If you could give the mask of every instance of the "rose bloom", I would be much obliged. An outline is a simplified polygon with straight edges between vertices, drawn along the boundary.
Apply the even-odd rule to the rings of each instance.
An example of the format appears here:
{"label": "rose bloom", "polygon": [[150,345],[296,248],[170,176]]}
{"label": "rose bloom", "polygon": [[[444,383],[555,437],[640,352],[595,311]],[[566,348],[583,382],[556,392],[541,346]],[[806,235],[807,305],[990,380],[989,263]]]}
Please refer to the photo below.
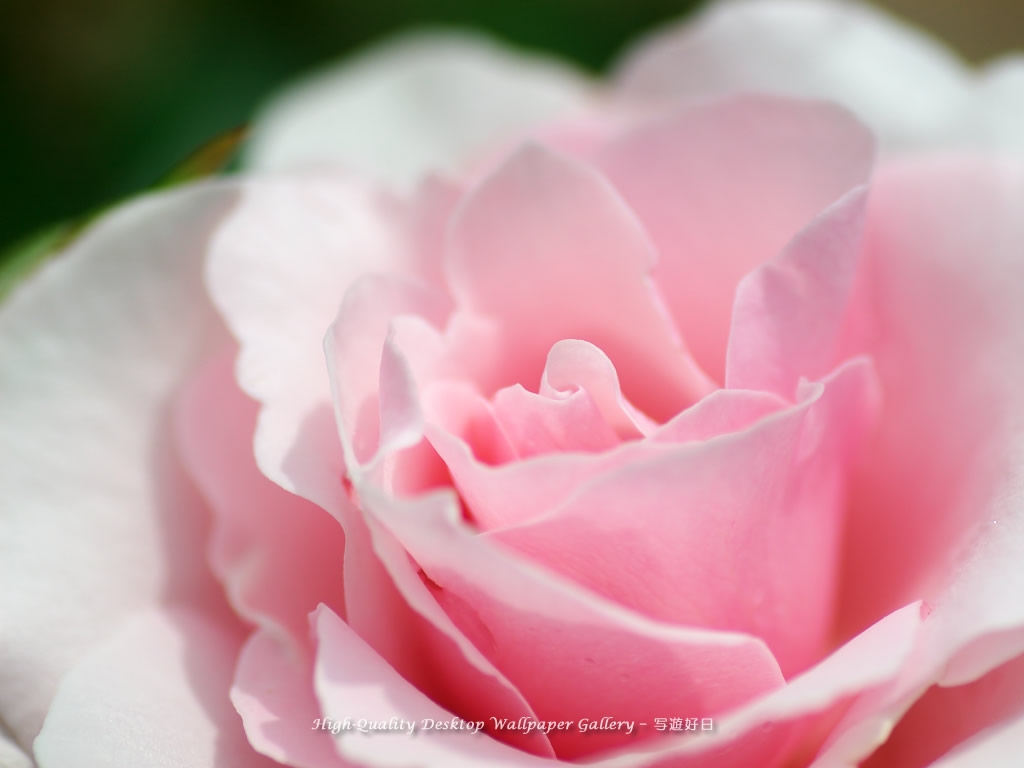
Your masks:
{"label": "rose bloom", "polygon": [[969,72],[938,46],[866,8],[841,3],[722,4],[633,48],[606,84],[478,40],[431,36],[401,40],[287,92],[256,123],[248,158],[253,174],[148,196],[108,213],[16,290],[0,309],[0,727],[0,763],[6,768],[108,766],[540,766],[577,761],[600,766],[1017,766],[1024,729],[1024,168],[1009,149],[1024,133],[1024,68],[1018,59]]}

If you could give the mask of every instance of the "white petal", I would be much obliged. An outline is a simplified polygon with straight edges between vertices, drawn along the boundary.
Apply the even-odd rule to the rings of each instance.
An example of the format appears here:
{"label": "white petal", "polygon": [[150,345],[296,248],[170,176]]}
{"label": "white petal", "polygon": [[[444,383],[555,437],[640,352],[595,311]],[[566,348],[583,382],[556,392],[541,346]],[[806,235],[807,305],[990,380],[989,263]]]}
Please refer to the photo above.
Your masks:
{"label": "white petal", "polygon": [[589,86],[584,78],[561,64],[511,51],[487,39],[453,34],[406,35],[315,75],[276,98],[255,123],[248,153],[249,167],[272,170],[306,168],[328,165],[355,169],[402,188],[408,187],[429,170],[452,170],[495,143],[513,137],[535,123],[573,112],[586,102]]}
{"label": "white petal", "polygon": [[675,28],[668,28],[641,42],[623,61],[617,80],[622,94],[648,98],[700,98],[740,90],[755,90],[786,95],[836,100],[854,111],[878,132],[887,148],[944,140],[954,129],[969,96],[970,74],[948,50],[910,27],[865,4],[830,0],[728,0],[712,5],[705,13]]}
{"label": "white petal", "polygon": [[194,593],[207,587],[201,540],[201,504],[178,465],[166,427],[168,398],[189,366],[212,319],[202,288],[200,261],[206,235],[230,199],[229,190],[222,186],[199,186],[134,202],[113,212],[22,286],[0,308],[0,568],[0,716],[24,748],[37,733],[60,677],[124,616],[155,603],[163,595]]}
{"label": "white petal", "polygon": [[49,768],[209,768],[255,768],[277,764],[256,755],[246,742],[240,721],[227,695],[241,638],[236,629],[221,627],[208,616],[189,610],[164,611],[151,611],[135,615],[79,662],[62,681],[34,749],[41,764]]}
{"label": "white petal", "polygon": [[0,767],[5,768],[35,768],[35,764],[30,756],[24,753],[0,724]]}

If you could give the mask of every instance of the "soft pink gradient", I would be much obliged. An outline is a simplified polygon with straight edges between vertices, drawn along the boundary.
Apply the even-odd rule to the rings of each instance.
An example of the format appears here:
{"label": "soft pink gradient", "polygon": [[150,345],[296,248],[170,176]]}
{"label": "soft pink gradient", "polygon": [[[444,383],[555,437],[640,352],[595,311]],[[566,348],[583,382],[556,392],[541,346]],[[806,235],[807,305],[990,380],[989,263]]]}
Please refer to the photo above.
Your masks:
{"label": "soft pink gradient", "polygon": [[[989,149],[1021,145],[1022,60],[969,72],[934,43],[855,3],[824,0],[732,0],[634,47],[605,86],[555,64],[457,35],[407,38],[297,87],[257,122],[248,160],[260,173],[158,193],[107,212],[0,304],[0,763],[51,768],[292,765],[301,768],[522,768],[583,762],[604,768],[954,768],[1019,764],[1024,720],[1024,161]],[[337,734],[312,727],[318,718],[484,720],[484,733]],[[608,718],[648,722],[630,734],[496,731],[489,720]],[[656,732],[654,717],[715,717],[713,733]]]}
{"label": "soft pink gradient", "polygon": [[[241,346],[241,385],[263,405],[254,456],[231,468],[204,434],[252,435],[252,420],[208,422],[210,403],[242,402],[216,361],[194,385],[184,408],[183,447],[213,503],[220,539],[212,560],[240,611],[264,626],[245,646],[232,697],[257,750],[295,765],[400,765],[415,755],[431,764],[531,765],[537,757],[588,758],[610,766],[778,765],[833,754],[869,754],[871,713],[908,706],[951,656],[927,631],[946,562],[978,522],[961,500],[984,476],[945,465],[948,441],[996,439],[985,410],[957,411],[989,374],[964,363],[977,334],[1004,328],[993,319],[954,319],[972,288],[943,282],[941,260],[915,261],[914,254],[967,247],[970,227],[943,234],[954,218],[920,213],[973,183],[973,202],[1001,227],[1005,171],[968,159],[895,169],[871,179],[872,141],[862,126],[835,106],[745,96],[627,120],[581,153],[527,143],[461,181],[430,181],[405,205],[372,203],[373,194],[350,187],[383,250],[361,269],[333,267],[325,282],[314,259],[331,258],[327,240],[296,251],[282,290],[259,277],[265,263],[284,268],[260,242],[268,194],[287,205],[303,186],[256,186],[221,232],[210,263],[210,288]],[[323,737],[288,726],[289,712],[363,718],[445,711],[465,718],[636,719],[686,712],[718,718],[714,737],[686,739],[641,728],[635,734],[517,733],[485,727],[486,735],[418,739],[341,734],[335,756],[322,753]],[[256,468],[323,508],[345,531],[316,537],[292,566],[281,560],[297,534],[294,515],[317,510],[267,494],[244,501],[258,482],[232,482]],[[326,365],[293,390],[281,350],[306,345],[328,324],[309,309],[331,305],[339,306],[325,339]],[[240,505],[263,512],[239,554],[225,548]],[[939,529],[910,519],[928,506],[950,508]],[[290,334],[268,336],[259,318],[272,305]],[[943,480],[906,486],[905,477],[945,467]],[[242,267],[263,294],[247,292],[232,277]],[[989,413],[1005,413],[1010,391],[996,390]],[[275,623],[291,629],[294,648],[272,634]],[[939,431],[921,426],[936,413],[950,414]],[[245,583],[276,585],[247,599]],[[312,635],[296,622],[310,612]],[[337,447],[323,450],[336,423]]]}

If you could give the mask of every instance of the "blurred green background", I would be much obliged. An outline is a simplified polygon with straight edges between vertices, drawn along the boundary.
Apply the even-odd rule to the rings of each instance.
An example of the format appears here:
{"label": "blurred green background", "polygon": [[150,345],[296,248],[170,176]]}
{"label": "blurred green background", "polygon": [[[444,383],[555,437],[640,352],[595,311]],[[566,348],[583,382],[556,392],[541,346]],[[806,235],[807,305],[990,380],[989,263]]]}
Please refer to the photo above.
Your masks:
{"label": "blurred green background", "polygon": [[[692,10],[701,0],[338,0],[36,0],[29,2],[0,1],[0,248],[42,227],[152,186],[209,140],[245,122],[270,91],[296,75],[398,29],[425,24],[451,24],[485,30],[520,45],[552,51],[599,72],[627,42],[649,28]],[[971,2],[932,0],[890,0],[884,4],[955,42],[970,59],[1024,44],[1024,4],[1017,0],[975,0]]]}

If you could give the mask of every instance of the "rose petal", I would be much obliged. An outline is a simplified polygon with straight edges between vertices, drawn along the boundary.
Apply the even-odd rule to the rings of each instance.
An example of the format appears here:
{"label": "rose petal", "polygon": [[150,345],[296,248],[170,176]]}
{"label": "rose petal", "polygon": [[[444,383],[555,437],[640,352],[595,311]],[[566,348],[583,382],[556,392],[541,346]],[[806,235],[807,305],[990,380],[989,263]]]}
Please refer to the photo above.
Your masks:
{"label": "rose petal", "polygon": [[408,187],[429,170],[452,170],[463,165],[469,155],[513,137],[536,123],[573,112],[590,100],[590,83],[560,62],[516,53],[490,40],[464,35],[421,34],[401,37],[315,76],[277,97],[256,121],[247,156],[250,168],[279,170],[336,165],[362,171],[391,184]]}
{"label": "rose petal", "polygon": [[[359,489],[368,517],[386,526],[429,578],[433,596],[461,630],[521,690],[542,720],[577,720],[581,717],[646,720],[670,711],[718,713],[782,683],[775,661],[760,640],[743,634],[683,628],[652,621],[609,602],[571,582],[543,570],[461,525],[461,514],[451,493],[438,493],[401,501],[368,485]],[[549,734],[560,757],[567,758],[634,742],[624,734],[584,734],[562,731]],[[541,657],[533,651],[539,645],[546,650]]]}
{"label": "rose petal", "polygon": [[195,186],[134,201],[103,217],[74,243],[23,284],[0,307],[0,499],[0,583],[0,645],[5,651],[0,670],[0,717],[25,749],[37,733],[61,676],[121,619],[168,596],[196,597],[217,592],[202,559],[206,509],[174,457],[167,405],[184,371],[195,361],[213,319],[202,291],[200,262],[210,231],[234,196],[229,186],[218,184]]}
{"label": "rose petal", "polygon": [[[513,685],[470,643],[438,605],[427,588],[427,580],[388,533],[366,518],[348,496],[341,477],[315,476],[300,470],[291,476],[303,497],[325,499],[325,507],[339,520],[345,532],[346,550],[344,560],[345,607],[347,623],[403,676],[442,705],[483,716],[489,713],[504,717],[533,717],[532,710]],[[330,414],[318,413],[301,429],[281,471],[287,475],[295,467],[322,460],[322,425]],[[551,748],[544,735],[536,732],[528,735],[510,734],[508,740],[533,753],[551,755]],[[348,472],[355,484],[368,472],[359,464]],[[388,475],[388,467],[370,466],[371,473],[382,471]]]}
{"label": "rose petal", "polygon": [[833,100],[846,105],[874,128],[886,147],[914,146],[948,139],[968,97],[969,80],[956,56],[927,36],[866,3],[833,1],[781,0],[735,1],[712,4],[704,13],[673,28],[662,30],[636,45],[620,65],[617,81],[620,93],[626,98],[691,100],[738,91],[758,91],[805,98]]}
{"label": "rose petal", "polygon": [[[347,553],[360,556],[346,559],[346,583],[352,585],[348,594],[348,623],[406,679],[443,706],[475,719],[490,717],[535,718],[534,710],[516,687],[472,642],[444,611],[431,592],[432,583],[389,532],[371,518],[364,518],[355,510],[349,510],[343,519],[350,548]],[[551,746],[544,734],[505,733],[503,739],[532,753],[548,756],[552,754]]]}
{"label": "rose petal", "polygon": [[459,730],[422,732],[423,721],[450,722],[454,715],[438,706],[405,680],[328,608],[322,607],[313,617],[315,634],[317,639],[316,690],[324,715],[341,724],[348,720],[356,725],[360,719],[386,724],[394,718],[415,722],[416,733],[389,731],[364,734],[355,729],[341,731],[336,741],[338,752],[348,758],[368,765],[404,767],[412,764],[458,768],[477,768],[482,765],[503,767],[550,766],[552,762],[497,742],[481,733],[473,735]]}
{"label": "rose petal", "polygon": [[[888,766],[926,765],[977,734],[996,724],[1024,715],[1024,655],[995,669],[972,683],[951,687],[932,686],[900,719],[886,743],[863,764],[865,768],[884,768]],[[1014,755],[1018,763],[1020,745]]]}
{"label": "rose petal", "polygon": [[[667,418],[710,390],[712,384],[696,366],[673,331],[649,279],[655,254],[640,224],[607,182],[590,168],[535,144],[522,148],[466,196],[452,221],[447,264],[450,284],[458,307],[495,320],[500,329],[506,379],[499,386],[539,381],[549,348],[562,339],[581,338],[599,346],[619,369],[625,394],[644,411],[656,418]],[[631,319],[624,327],[622,315]]]}
{"label": "rose petal", "polygon": [[844,617],[854,627],[907,595],[922,595],[934,608],[924,625],[913,663],[896,685],[851,708],[822,759],[857,763],[886,739],[893,724],[932,683],[964,685],[1024,651],[1024,569],[1024,509],[1020,470],[1024,447],[1024,408],[1018,382],[1024,379],[1020,333],[1024,325],[1021,248],[1024,232],[1019,212],[1024,202],[1024,166],[1016,160],[967,156],[902,162],[887,169],[875,184],[868,220],[866,266],[878,326],[886,332],[870,339],[885,396],[880,430],[868,453],[871,459],[855,488],[846,545]]}
{"label": "rose petal", "polygon": [[248,741],[258,752],[293,768],[345,768],[350,765],[339,757],[327,729],[316,727],[325,723],[314,693],[312,649],[308,647],[308,638],[301,648],[284,643],[267,629],[259,629],[249,638],[241,650],[231,691],[231,700],[242,719]]}
{"label": "rose petal", "polygon": [[234,609],[245,619],[291,635],[292,643],[304,644],[308,634],[308,615],[320,602],[342,606],[342,561],[345,541],[340,526],[328,513],[269,481],[256,467],[252,445],[258,406],[239,390],[233,376],[234,344],[209,359],[190,381],[178,403],[178,440],[186,466],[214,512],[209,556],[214,573],[221,579]]}
{"label": "rose petal", "polygon": [[603,768],[623,768],[637,764],[661,768],[748,768],[752,765],[764,766],[801,765],[808,746],[813,746],[823,724],[826,728],[854,697],[876,690],[897,678],[910,657],[921,617],[921,603],[913,603],[886,617],[835,651],[818,664],[780,687],[735,710],[715,719],[712,738],[665,745],[644,760],[642,755],[625,755],[596,763]]}
{"label": "rose petal", "polygon": [[[990,631],[1024,625],[1020,601],[1008,600],[1007,579],[1019,572],[1023,539],[1012,499],[1018,494],[1019,442],[1024,431],[1024,405],[1016,382],[1024,378],[1024,364],[1017,350],[1022,345],[1024,265],[1020,257],[1024,231],[1018,211],[1024,202],[1024,170],[1018,162],[966,157],[890,164],[873,187],[864,268],[869,282],[876,332],[862,344],[876,362],[885,398],[879,431],[868,452],[870,460],[854,488],[851,524],[846,537],[844,614],[852,626],[862,625],[909,599],[924,596],[938,611],[928,622],[948,621],[944,642],[950,650]],[[986,533],[992,551],[970,556],[966,568],[953,565],[971,538]],[[941,601],[945,585],[954,573],[962,586]],[[956,596],[949,614],[941,605]],[[967,579],[976,580],[968,592]]]}
{"label": "rose petal", "polygon": [[1014,768],[1020,762],[1020,744],[1024,742],[1024,717],[1019,717],[1014,720],[991,728],[973,738],[938,761],[932,764],[931,768],[974,768],[979,765],[988,768]]}
{"label": "rose petal", "polygon": [[437,326],[443,324],[447,309],[445,297],[420,281],[392,276],[367,275],[361,278],[346,292],[336,319],[327,335],[324,343],[335,396],[335,402],[347,467],[352,474],[360,464],[370,464],[376,455],[388,451],[387,439],[398,440],[406,447],[422,429],[414,403],[402,398],[404,378],[410,374],[389,350],[388,335],[392,319],[404,314],[413,315]]}
{"label": "rose petal", "polygon": [[862,362],[844,367],[825,381],[824,388],[804,393],[800,405],[764,420],[744,432],[666,450],[587,479],[561,505],[524,525],[484,534],[557,572],[643,614],[677,624],[750,633],[766,641],[787,677],[815,662],[822,654],[831,631],[848,470],[873,412],[871,368]]}
{"label": "rose petal", "polygon": [[586,341],[567,339],[555,343],[550,350],[542,377],[539,392],[544,395],[557,397],[581,387],[592,397],[607,423],[621,435],[641,436],[651,434],[656,428],[656,424],[644,414],[637,410],[622,394],[618,375],[614,366],[601,349]]}
{"label": "rose petal", "polygon": [[790,398],[802,377],[817,381],[837,364],[845,322],[850,322],[850,299],[862,249],[867,190],[856,188],[820,215],[792,241],[778,257],[760,266],[741,280],[737,288],[727,353],[726,386],[771,391]]}
{"label": "rose petal", "polygon": [[212,765],[245,768],[277,765],[253,752],[246,739],[227,697],[231,673],[241,640],[237,627],[222,625],[205,613],[180,608],[138,613],[80,659],[61,682],[34,748],[41,764],[54,768],[129,767],[155,764],[200,768]]}
{"label": "rose petal", "polygon": [[[332,426],[322,438],[319,460],[299,465],[289,464],[289,452],[301,428],[321,411],[331,412],[331,391],[323,360],[322,337],[335,317],[344,292],[358,277],[369,271],[401,270],[405,252],[403,223],[378,195],[353,182],[321,177],[301,177],[288,180],[258,180],[246,182],[240,206],[218,231],[208,259],[206,276],[209,292],[240,347],[237,372],[240,388],[262,405],[256,436],[256,455],[263,474],[293,493],[303,478],[307,488],[328,488],[340,477],[345,464]],[[321,506],[327,506],[329,498],[312,499]]]}
{"label": "rose petal", "polygon": [[701,365],[716,381],[724,381],[726,352],[734,294],[742,277],[777,253],[821,211],[868,178],[873,157],[873,139],[866,129],[845,112],[827,104],[798,102],[776,98],[748,96],[707,105],[673,110],[658,119],[641,124],[604,147],[596,161],[642,221],[658,251],[658,264],[653,275],[676,323]]}
{"label": "rose petal", "polygon": [[620,443],[619,438],[604,419],[586,390],[580,389],[565,399],[553,399],[529,392],[519,384],[498,391],[493,398],[496,417],[515,448],[517,456],[524,458],[535,455],[570,451],[599,452],[607,450]]}
{"label": "rose petal", "polygon": [[446,466],[451,478],[480,528],[490,530],[520,524],[553,509],[583,483],[630,463],[664,453],[665,444],[703,440],[741,430],[787,406],[786,402],[772,394],[739,390],[719,390],[706,397],[651,434],[649,441],[626,442],[615,450],[600,454],[552,454],[509,463],[487,459],[476,452],[477,441],[471,443],[464,424],[453,421],[449,415],[458,412],[476,414],[475,435],[483,432],[482,425],[492,420],[494,429],[501,430],[488,405],[479,394],[464,386],[442,380],[423,391],[425,409],[433,417],[426,427],[426,436]]}

